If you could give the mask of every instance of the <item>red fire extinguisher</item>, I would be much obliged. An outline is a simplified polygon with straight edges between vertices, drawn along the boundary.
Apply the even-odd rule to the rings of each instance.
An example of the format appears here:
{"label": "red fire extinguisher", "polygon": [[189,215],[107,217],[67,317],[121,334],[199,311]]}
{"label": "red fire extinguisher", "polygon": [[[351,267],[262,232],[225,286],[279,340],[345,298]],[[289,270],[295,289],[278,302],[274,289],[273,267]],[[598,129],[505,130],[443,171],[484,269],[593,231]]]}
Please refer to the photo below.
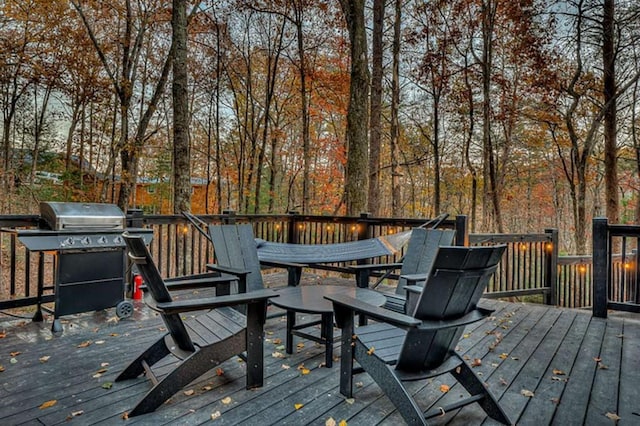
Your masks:
{"label": "red fire extinguisher", "polygon": [[141,300],[143,297],[143,293],[141,287],[143,283],[143,280],[141,275],[136,274],[133,279],[134,285],[133,299],[136,300]]}

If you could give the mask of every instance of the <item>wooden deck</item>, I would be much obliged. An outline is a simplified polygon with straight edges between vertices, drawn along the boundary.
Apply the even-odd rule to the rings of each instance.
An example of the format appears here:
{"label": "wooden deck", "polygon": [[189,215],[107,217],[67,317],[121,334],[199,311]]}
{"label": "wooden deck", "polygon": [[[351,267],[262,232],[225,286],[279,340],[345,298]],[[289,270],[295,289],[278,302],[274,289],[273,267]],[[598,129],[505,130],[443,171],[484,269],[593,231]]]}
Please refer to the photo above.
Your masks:
{"label": "wooden deck", "polygon": [[[344,419],[349,425],[400,425],[403,421],[390,402],[366,374],[359,378],[354,400],[346,400],[338,391],[338,366],[323,368],[324,349],[304,340],[295,354],[284,356],[284,318],[268,319],[265,349],[265,387],[248,392],[244,387],[244,365],[236,359],[225,362],[217,375],[215,370],[202,377],[152,414],[126,419],[124,414],[150,387],[145,377],[115,384],[114,379],[125,364],[162,333],[162,322],[137,302],[134,318],[116,321],[113,310],[67,317],[63,336],[51,337],[50,323],[40,324],[0,316],[0,366],[0,425],[105,424],[124,425],[194,425],[209,422],[228,425],[325,425],[331,417],[337,423]],[[637,393],[640,376],[640,317],[614,315],[607,320],[592,318],[589,312],[486,300],[482,304],[497,309],[493,317],[470,328],[458,347],[470,361],[480,359],[475,368],[517,424],[601,425],[614,424],[616,415],[620,425],[640,425],[640,398]],[[459,396],[462,392],[450,377],[445,376],[428,384],[418,383],[410,390],[418,394],[425,408]],[[432,420],[434,424],[468,425],[491,424],[477,406],[470,406]],[[440,384],[451,385],[449,392],[441,392]],[[168,359],[163,368],[168,371],[172,365]],[[310,371],[305,375],[302,366]]]}

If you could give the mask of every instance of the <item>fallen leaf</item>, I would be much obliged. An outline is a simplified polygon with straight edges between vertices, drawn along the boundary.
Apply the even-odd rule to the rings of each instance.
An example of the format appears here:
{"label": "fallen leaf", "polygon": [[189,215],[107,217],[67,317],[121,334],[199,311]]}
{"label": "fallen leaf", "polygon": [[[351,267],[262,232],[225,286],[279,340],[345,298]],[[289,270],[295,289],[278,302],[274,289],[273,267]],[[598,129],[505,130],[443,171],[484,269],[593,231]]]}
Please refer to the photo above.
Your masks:
{"label": "fallen leaf", "polygon": [[75,411],[71,412],[71,417],[76,417],[81,415],[85,413],[84,412],[83,410],[77,410],[79,411]]}
{"label": "fallen leaf", "polygon": [[479,358],[474,358],[471,364],[472,367],[477,367],[482,365],[482,360]]}
{"label": "fallen leaf", "polygon": [[558,398],[552,398],[550,399],[555,405],[556,403],[556,405],[560,403],[560,399]]}
{"label": "fallen leaf", "polygon": [[440,390],[442,393],[446,393],[449,392],[450,388],[448,385],[444,384],[443,384],[441,385],[440,386]]}
{"label": "fallen leaf", "polygon": [[102,373],[97,373],[93,375],[92,378],[98,378],[102,377]]}
{"label": "fallen leaf", "polygon": [[295,411],[296,410],[298,410],[304,406],[304,404],[298,403],[294,404]]}
{"label": "fallen leaf", "polygon": [[521,391],[521,395],[522,395],[526,397],[534,397],[534,393],[533,392],[529,390],[524,389],[522,390]]}
{"label": "fallen leaf", "polygon": [[552,376],[552,378],[551,379],[555,381],[567,382],[568,380],[568,378],[565,378],[557,376]]}
{"label": "fallen leaf", "polygon": [[101,362],[101,367],[105,367],[109,366],[109,363],[107,362],[103,362],[102,364]]}
{"label": "fallen leaf", "polygon": [[224,370],[221,368],[217,368],[216,370],[216,374],[217,376],[221,376],[224,375]]}
{"label": "fallen leaf", "polygon": [[608,368],[608,366],[607,366],[601,362],[599,362],[598,365],[598,369],[607,370]]}
{"label": "fallen leaf", "polygon": [[368,355],[372,355],[375,351],[375,348],[372,346],[367,352]]}
{"label": "fallen leaf", "polygon": [[15,364],[19,361],[15,358],[11,358],[10,361],[11,364]]}
{"label": "fallen leaf", "polygon": [[5,370],[5,369],[1,364],[0,366],[0,372],[4,372]]}
{"label": "fallen leaf", "polygon": [[338,426],[347,426],[347,421],[343,419],[343,420],[340,421]]}
{"label": "fallen leaf", "polygon": [[325,426],[337,426],[337,424],[335,420],[331,417],[325,421]]}
{"label": "fallen leaf", "polygon": [[0,338],[5,338],[6,336],[6,332],[0,332]]}
{"label": "fallen leaf", "polygon": [[206,385],[201,388],[204,391],[210,391],[212,388],[212,386]]}
{"label": "fallen leaf", "polygon": [[279,345],[283,342],[282,341],[280,338],[276,338],[272,340],[272,343],[278,345]]}
{"label": "fallen leaf", "polygon": [[504,378],[500,377],[500,382],[503,386],[507,386],[508,384],[508,383]]}
{"label": "fallen leaf", "polygon": [[306,375],[310,373],[310,370],[307,368],[304,368],[300,369],[300,371],[302,375]]}
{"label": "fallen leaf", "polygon": [[81,348],[85,348],[91,345],[92,343],[92,341],[88,340],[81,343],[76,347]]}
{"label": "fallen leaf", "polygon": [[190,390],[186,390],[183,392],[186,396],[190,396],[194,394],[196,392],[192,389],[188,389]]}
{"label": "fallen leaf", "polygon": [[503,360],[507,358],[508,357],[508,353],[501,353],[499,356],[499,358],[503,359]]}
{"label": "fallen leaf", "polygon": [[301,349],[305,347],[305,344],[302,342],[299,343],[295,346],[299,349]]}
{"label": "fallen leaf", "polygon": [[10,355],[11,357],[15,357],[21,354],[21,352],[19,351],[14,351],[16,352],[11,352]]}
{"label": "fallen leaf", "polygon": [[283,345],[279,345],[274,348],[279,351],[283,351],[285,350],[285,346]]}
{"label": "fallen leaf", "polygon": [[220,417],[221,417],[221,415],[220,411],[217,411],[211,414],[211,419],[214,420]]}
{"label": "fallen leaf", "polygon": [[230,404],[232,402],[232,398],[230,397],[226,397],[221,400],[222,403],[226,405]]}
{"label": "fallen leaf", "polygon": [[350,405],[354,404],[355,400],[354,398],[347,398],[346,397],[345,402]]}
{"label": "fallen leaf", "polygon": [[277,351],[272,353],[272,357],[277,358],[285,358],[285,355]]}
{"label": "fallen leaf", "polygon": [[286,364],[283,364],[281,365],[282,369],[286,369],[284,370],[290,369],[290,366]]}
{"label": "fallen leaf", "polygon": [[96,374],[100,374],[104,373],[108,371],[106,368],[101,368],[100,370],[96,371]]}
{"label": "fallen leaf", "polygon": [[39,360],[42,364],[43,363],[47,362],[50,358],[50,356],[43,356],[39,358]]}
{"label": "fallen leaf", "polygon": [[111,389],[113,385],[113,383],[111,382],[107,382],[103,383],[101,387],[104,389]]}
{"label": "fallen leaf", "polygon": [[106,342],[103,340],[99,340],[94,342],[96,343],[94,344],[99,345],[103,344]]}
{"label": "fallen leaf", "polygon": [[355,384],[357,388],[362,388],[363,386],[363,382],[356,382]]}
{"label": "fallen leaf", "polygon": [[52,407],[52,406],[56,405],[57,401],[58,400],[50,400],[45,402],[38,408],[43,409],[44,409]]}
{"label": "fallen leaf", "polygon": [[110,333],[111,338],[112,337],[116,337],[120,335],[117,333]]}
{"label": "fallen leaf", "polygon": [[595,362],[600,362],[602,359],[599,357],[595,357],[593,358]]}
{"label": "fallen leaf", "polygon": [[567,374],[563,371],[558,369],[553,369],[553,374],[558,376],[563,375]]}
{"label": "fallen leaf", "polygon": [[622,418],[615,413],[608,412],[604,415],[608,418],[616,422]]}
{"label": "fallen leaf", "polygon": [[129,417],[128,412],[124,412],[121,417],[123,418],[121,419],[127,420]]}
{"label": "fallen leaf", "polygon": [[469,333],[465,333],[467,334],[463,334],[463,338],[466,339],[470,337],[472,335]]}

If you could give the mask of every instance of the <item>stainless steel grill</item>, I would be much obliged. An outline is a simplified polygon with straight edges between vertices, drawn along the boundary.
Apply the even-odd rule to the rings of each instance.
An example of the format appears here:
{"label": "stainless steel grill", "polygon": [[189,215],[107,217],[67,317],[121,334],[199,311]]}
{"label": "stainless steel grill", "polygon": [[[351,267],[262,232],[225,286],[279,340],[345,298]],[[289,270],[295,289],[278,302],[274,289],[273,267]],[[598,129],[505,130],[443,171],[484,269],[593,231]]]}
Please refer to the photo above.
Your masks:
{"label": "stainless steel grill", "polygon": [[[114,204],[88,203],[44,202],[40,204],[40,229],[12,230],[29,251],[36,252],[50,252],[54,254],[54,283],[53,287],[55,304],[52,331],[63,331],[58,317],[70,314],[116,307],[116,314],[120,317],[128,317],[133,311],[133,305],[124,299],[125,289],[125,245],[122,234],[125,230],[133,234],[141,234],[148,244],[152,238],[152,230],[144,228],[126,228],[126,215]],[[45,287],[40,283],[38,291],[39,301]]]}

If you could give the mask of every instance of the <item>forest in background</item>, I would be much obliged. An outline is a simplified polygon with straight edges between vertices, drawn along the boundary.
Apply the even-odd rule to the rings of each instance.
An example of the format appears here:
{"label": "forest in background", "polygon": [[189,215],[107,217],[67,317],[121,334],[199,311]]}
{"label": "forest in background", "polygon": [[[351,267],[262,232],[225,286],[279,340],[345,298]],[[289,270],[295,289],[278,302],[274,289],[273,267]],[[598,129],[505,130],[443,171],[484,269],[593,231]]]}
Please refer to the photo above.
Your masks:
{"label": "forest in background", "polygon": [[[605,215],[615,222],[637,222],[640,215],[640,141],[639,128],[640,4],[632,0],[454,0],[444,1],[382,0],[326,1],[300,0],[216,1],[156,0],[0,0],[0,100],[3,122],[1,133],[2,213],[33,213],[38,200],[114,201],[123,207],[137,205],[135,181],[158,182],[157,197],[167,197],[178,207],[193,177],[207,183],[203,212],[215,214],[227,208],[246,213],[281,213],[292,210],[312,214],[353,214],[365,210],[376,216],[432,217],[442,212],[470,215],[472,232],[538,232],[547,227],[558,227],[564,252],[586,253],[591,217]],[[56,181],[37,179],[43,172],[56,174]]]}

